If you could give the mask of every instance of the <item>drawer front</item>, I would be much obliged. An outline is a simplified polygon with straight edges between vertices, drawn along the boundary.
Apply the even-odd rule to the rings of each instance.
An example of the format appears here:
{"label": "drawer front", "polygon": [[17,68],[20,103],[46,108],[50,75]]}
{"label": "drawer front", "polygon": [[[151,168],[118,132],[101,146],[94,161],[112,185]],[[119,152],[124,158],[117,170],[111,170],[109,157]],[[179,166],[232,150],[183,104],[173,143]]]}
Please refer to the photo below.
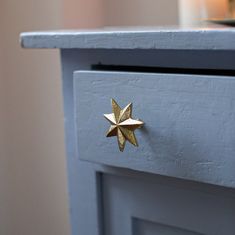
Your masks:
{"label": "drawer front", "polygon": [[[122,167],[147,172],[231,187],[235,187],[235,77],[187,75],[140,73],[84,71],[78,71],[74,73],[75,117],[77,132],[77,151],[80,159],[117,167]],[[106,133],[110,125],[102,114],[111,113],[110,98],[114,98],[122,107],[133,101],[133,118],[141,118],[145,123],[143,128],[135,131],[139,146],[135,147],[127,143],[124,152],[120,152],[117,143],[117,137],[106,138]]]}

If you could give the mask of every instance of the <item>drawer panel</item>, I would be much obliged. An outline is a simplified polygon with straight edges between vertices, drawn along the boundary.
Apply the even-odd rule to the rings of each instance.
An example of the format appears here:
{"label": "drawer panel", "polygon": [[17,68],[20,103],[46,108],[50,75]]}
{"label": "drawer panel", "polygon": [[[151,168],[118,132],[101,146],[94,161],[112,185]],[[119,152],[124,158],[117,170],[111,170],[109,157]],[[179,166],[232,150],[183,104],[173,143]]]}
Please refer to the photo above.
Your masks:
{"label": "drawer panel", "polygon": [[[122,167],[147,172],[231,187],[235,187],[235,77],[187,75],[140,73],[83,71],[75,71],[74,76],[75,114],[77,133],[77,151],[80,159],[117,167]],[[140,147],[135,147],[127,143],[124,152],[119,151],[116,137],[106,139],[106,133],[110,125],[102,114],[111,113],[110,98],[115,98],[122,108],[133,101],[133,118],[141,118],[145,123],[143,128],[135,132]]]}

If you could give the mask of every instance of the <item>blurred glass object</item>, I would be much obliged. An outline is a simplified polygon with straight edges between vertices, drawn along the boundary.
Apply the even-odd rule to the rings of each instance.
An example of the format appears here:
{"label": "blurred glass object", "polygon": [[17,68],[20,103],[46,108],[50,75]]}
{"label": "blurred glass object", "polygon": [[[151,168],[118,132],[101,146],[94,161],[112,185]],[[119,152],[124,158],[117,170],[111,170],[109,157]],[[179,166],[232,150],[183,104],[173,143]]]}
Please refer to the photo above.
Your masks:
{"label": "blurred glass object", "polygon": [[183,27],[196,27],[201,26],[203,25],[203,21],[204,19],[213,18],[226,18],[228,15],[228,9],[229,1],[234,3],[234,0],[179,0],[179,11],[180,25]]}
{"label": "blurred glass object", "polygon": [[228,0],[229,4],[229,18],[235,18],[235,0]]}

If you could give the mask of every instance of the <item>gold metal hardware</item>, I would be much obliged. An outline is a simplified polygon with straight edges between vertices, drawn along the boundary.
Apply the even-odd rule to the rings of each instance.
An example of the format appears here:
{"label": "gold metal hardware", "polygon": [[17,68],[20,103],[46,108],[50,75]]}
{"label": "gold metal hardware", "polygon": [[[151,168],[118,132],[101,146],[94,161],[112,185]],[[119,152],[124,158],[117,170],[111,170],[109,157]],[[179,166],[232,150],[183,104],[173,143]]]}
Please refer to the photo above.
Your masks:
{"label": "gold metal hardware", "polygon": [[122,110],[114,99],[111,99],[111,104],[113,113],[109,114],[104,114],[104,117],[110,122],[111,126],[108,131],[106,137],[110,137],[117,136],[118,143],[120,151],[124,151],[126,140],[127,140],[132,144],[135,146],[138,146],[137,140],[135,136],[134,131],[138,128],[142,127],[145,123],[140,120],[138,120],[132,119],[132,103],[129,104],[123,109]]}

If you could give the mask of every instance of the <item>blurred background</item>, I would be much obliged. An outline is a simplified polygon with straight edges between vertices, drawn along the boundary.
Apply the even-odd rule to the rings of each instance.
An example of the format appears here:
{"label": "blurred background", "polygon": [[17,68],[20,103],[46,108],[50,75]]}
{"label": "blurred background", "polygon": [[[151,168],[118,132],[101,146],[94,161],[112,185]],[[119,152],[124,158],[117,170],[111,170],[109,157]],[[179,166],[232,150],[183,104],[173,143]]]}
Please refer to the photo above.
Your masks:
{"label": "blurred background", "polygon": [[0,0],[0,235],[69,235],[69,214],[67,190],[66,163],[64,140],[63,113],[59,53],[55,50],[43,50],[21,49],[19,41],[19,33],[25,31],[56,29],[67,29],[72,28],[76,29],[109,26],[157,26],[176,25],[182,20],[179,15],[179,5],[177,0],[68,0]]}

